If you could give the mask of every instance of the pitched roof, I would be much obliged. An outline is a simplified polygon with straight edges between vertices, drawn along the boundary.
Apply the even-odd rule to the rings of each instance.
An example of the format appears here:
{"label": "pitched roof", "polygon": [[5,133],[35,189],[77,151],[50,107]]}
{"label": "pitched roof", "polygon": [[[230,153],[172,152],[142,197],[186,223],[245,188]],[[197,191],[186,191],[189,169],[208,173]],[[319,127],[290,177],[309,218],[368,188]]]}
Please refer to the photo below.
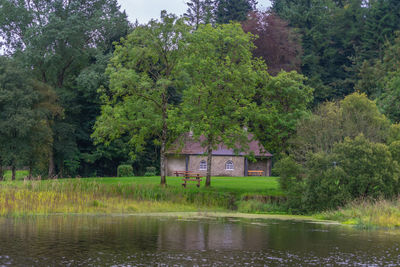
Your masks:
{"label": "pitched roof", "polygon": [[[201,142],[205,140],[205,136],[201,136],[199,141],[195,141],[189,134],[182,135],[182,139],[177,139],[171,147],[171,148],[167,150],[167,154],[177,154],[184,155],[188,154],[195,155],[200,155],[205,154],[206,148],[201,147]],[[272,154],[267,151],[258,141],[254,139],[252,134],[249,134],[248,138],[251,140],[248,145],[249,145],[249,152],[253,152],[255,157],[256,156],[272,157]],[[213,150],[212,155],[217,155],[232,156],[236,155],[233,149],[230,149],[222,143],[218,145],[217,149]],[[238,154],[243,156],[249,154],[248,152],[242,152]]]}

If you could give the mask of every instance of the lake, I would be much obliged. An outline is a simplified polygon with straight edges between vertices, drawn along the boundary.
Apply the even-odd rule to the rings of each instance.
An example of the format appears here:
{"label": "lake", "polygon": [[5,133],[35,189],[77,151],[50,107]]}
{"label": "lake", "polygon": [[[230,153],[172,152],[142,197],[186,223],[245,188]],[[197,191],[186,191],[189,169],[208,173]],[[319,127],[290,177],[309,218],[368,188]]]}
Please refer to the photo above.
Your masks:
{"label": "lake", "polygon": [[142,216],[45,216],[41,217],[10,219],[0,218],[0,266],[181,266],[338,266],[400,266],[400,233],[384,231],[365,231],[335,224],[327,224],[309,221],[265,219],[223,218],[185,218]]}

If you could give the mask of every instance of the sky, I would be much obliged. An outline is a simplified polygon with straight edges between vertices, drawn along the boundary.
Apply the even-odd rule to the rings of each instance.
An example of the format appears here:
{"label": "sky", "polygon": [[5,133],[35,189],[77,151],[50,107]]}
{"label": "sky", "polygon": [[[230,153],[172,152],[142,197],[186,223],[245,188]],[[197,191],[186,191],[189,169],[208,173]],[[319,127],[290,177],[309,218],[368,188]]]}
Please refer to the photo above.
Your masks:
{"label": "sky", "polygon": [[[186,4],[187,0],[117,0],[121,6],[122,10],[126,10],[127,16],[128,14],[130,22],[135,22],[136,18],[140,23],[146,23],[152,18],[156,19],[160,17],[160,12],[165,9],[169,13],[173,13],[178,15],[182,15],[187,9]],[[259,9],[264,9],[270,6],[270,0],[258,0],[259,3],[258,6]]]}

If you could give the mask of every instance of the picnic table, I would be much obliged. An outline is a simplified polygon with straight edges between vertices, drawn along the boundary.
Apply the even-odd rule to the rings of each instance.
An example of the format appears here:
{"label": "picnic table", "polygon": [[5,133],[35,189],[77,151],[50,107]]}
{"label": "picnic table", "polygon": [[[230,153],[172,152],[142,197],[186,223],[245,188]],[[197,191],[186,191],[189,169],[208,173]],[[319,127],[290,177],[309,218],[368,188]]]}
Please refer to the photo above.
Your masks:
{"label": "picnic table", "polygon": [[249,176],[262,176],[264,175],[264,171],[262,170],[249,170],[248,173]]}
{"label": "picnic table", "polygon": [[179,177],[181,174],[184,178],[181,180],[185,183],[182,183],[182,186],[186,188],[187,184],[187,182],[192,182],[190,181],[197,182],[196,186],[199,187],[200,187],[200,182],[203,180],[200,178],[204,177],[197,173],[189,171],[174,171],[175,175]]}

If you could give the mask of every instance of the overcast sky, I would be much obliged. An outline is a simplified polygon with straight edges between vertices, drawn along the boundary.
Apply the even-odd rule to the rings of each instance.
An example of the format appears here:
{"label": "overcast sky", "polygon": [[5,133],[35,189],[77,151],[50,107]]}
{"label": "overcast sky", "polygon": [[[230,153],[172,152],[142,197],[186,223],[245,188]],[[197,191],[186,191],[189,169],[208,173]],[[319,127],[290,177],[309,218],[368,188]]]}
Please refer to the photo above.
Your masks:
{"label": "overcast sky", "polygon": [[[122,10],[126,10],[127,13],[131,22],[135,22],[136,19],[138,19],[139,23],[144,23],[148,22],[152,18],[159,18],[161,10],[166,10],[170,13],[181,15],[185,12],[187,8],[185,2],[188,0],[118,0],[121,6]],[[259,9],[264,9],[270,6],[270,0],[258,0],[259,3],[258,6]]]}

